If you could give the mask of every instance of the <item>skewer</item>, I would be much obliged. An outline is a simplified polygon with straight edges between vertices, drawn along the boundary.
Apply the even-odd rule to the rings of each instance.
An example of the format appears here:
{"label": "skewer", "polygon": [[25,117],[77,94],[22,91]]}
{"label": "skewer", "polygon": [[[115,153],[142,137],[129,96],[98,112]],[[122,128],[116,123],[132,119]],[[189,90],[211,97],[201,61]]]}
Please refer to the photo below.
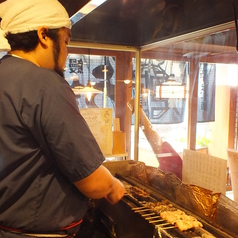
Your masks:
{"label": "skewer", "polygon": [[[160,225],[155,225],[157,228],[162,227],[163,227],[164,230],[164,227],[162,226],[170,225],[172,224],[165,222],[167,223],[158,224]],[[167,227],[166,227],[167,229],[169,228]],[[172,226],[171,227],[172,229]],[[174,229],[174,226],[173,227]]]}
{"label": "skewer", "polygon": [[[159,216],[152,216],[154,217],[145,218],[146,220],[150,220],[156,218],[162,218]],[[164,219],[161,219],[162,222]]]}
{"label": "skewer", "polygon": [[[175,228],[175,226],[171,226],[167,227],[163,227],[162,229],[165,230]],[[160,227],[155,226],[158,228]]]}
{"label": "skewer", "polygon": [[153,220],[148,222],[151,223],[153,223],[151,224],[158,222],[163,222],[165,220],[161,219],[159,220]]}
{"label": "skewer", "polygon": [[142,217],[147,217],[148,216],[155,215],[155,213],[150,213],[148,214],[141,214]]}
{"label": "skewer", "polygon": [[141,207],[133,207],[132,210],[137,210],[146,209],[148,208],[143,206]]}
{"label": "skewer", "polygon": [[138,213],[146,211],[151,211],[151,209],[146,208],[148,209],[135,210],[133,211],[136,213]]}

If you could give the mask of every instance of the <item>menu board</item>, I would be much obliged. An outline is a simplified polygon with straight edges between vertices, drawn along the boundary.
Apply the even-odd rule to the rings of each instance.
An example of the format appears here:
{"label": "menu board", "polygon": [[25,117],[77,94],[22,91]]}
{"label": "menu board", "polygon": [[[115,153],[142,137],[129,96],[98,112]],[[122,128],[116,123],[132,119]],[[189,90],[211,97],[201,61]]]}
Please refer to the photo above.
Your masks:
{"label": "menu board", "polygon": [[99,146],[101,150],[104,155],[111,155],[112,153],[112,108],[82,108],[84,109],[80,109],[80,112],[83,117],[87,123]]}
{"label": "menu board", "polygon": [[184,183],[196,185],[210,190],[214,192],[220,192],[225,194],[226,190],[226,178],[227,164],[227,160],[219,158],[209,155],[194,151],[190,150],[185,150],[184,148],[183,155],[183,159],[182,180]]}

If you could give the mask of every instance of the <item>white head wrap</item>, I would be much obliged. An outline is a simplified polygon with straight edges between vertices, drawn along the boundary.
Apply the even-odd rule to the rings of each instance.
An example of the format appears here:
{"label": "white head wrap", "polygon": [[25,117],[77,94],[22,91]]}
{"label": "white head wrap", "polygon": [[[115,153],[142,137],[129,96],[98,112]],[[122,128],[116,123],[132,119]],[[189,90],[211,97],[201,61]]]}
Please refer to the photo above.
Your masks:
{"label": "white head wrap", "polygon": [[27,32],[33,30],[37,30],[41,26],[45,26],[51,29],[55,29],[59,28],[64,27],[71,29],[71,24],[70,19],[67,12],[58,0],[8,0],[0,4],[0,18],[2,18],[0,25],[0,51],[10,51],[10,47],[4,35],[8,32],[15,34],[16,33],[20,33]]}

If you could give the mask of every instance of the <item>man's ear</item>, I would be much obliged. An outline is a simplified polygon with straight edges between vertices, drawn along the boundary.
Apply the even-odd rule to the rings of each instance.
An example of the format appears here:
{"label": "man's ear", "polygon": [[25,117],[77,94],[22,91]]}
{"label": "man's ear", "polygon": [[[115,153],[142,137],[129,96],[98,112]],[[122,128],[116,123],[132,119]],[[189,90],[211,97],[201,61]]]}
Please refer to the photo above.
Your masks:
{"label": "man's ear", "polygon": [[50,38],[48,36],[48,28],[43,26],[41,27],[39,27],[37,31],[38,39],[39,37],[39,42],[44,48],[47,47],[50,41],[49,40]]}

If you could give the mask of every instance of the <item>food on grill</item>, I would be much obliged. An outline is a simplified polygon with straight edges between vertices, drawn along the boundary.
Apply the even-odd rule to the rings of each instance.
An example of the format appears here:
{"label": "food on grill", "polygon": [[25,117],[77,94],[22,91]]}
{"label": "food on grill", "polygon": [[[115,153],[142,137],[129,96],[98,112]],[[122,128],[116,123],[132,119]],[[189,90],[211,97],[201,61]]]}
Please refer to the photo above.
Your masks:
{"label": "food on grill", "polygon": [[163,200],[160,202],[154,202],[156,203],[151,202],[147,202],[143,204],[144,206],[144,207],[152,209],[153,211],[159,214],[161,213],[159,212],[173,210],[177,209],[171,204],[171,202],[170,204],[168,200]]}
{"label": "food on grill", "polygon": [[163,200],[160,202],[144,202],[143,205],[144,208],[148,208],[152,210],[154,212],[160,215],[162,219],[166,220],[169,223],[178,227],[180,231],[184,231],[193,228],[203,227],[202,223],[198,221],[194,216],[188,215],[184,212],[181,210],[176,208],[167,200]]}
{"label": "food on grill", "polygon": [[[124,162],[118,170],[124,174],[116,174],[122,181],[125,187],[126,191],[124,198],[122,199],[122,203],[126,208],[130,209],[130,216],[125,213],[125,217],[128,218],[130,224],[137,224],[137,222],[131,222],[132,217],[139,220],[144,221],[143,225],[135,225],[135,228],[150,225],[153,229],[158,230],[158,234],[162,237],[190,237],[205,238],[226,237],[222,234],[228,234],[227,237],[232,237],[236,237],[237,233],[238,221],[237,205],[223,194],[213,192],[213,191],[191,184],[186,184],[179,180],[174,174],[166,173],[166,174],[154,167],[146,166],[146,171],[148,179],[148,184],[140,182],[134,177],[135,171],[141,171],[139,170],[125,169]],[[173,221],[174,225],[172,225],[160,216],[165,211],[174,211],[180,209],[188,214],[193,216],[199,220],[194,219],[188,222],[179,218],[177,224]],[[137,194],[135,193],[141,194],[141,199],[133,196],[132,193]],[[142,196],[150,195],[144,200]],[[132,186],[136,186],[141,189],[131,188]],[[154,237],[153,235],[149,236],[142,236],[144,237]],[[209,233],[210,229],[214,235]],[[130,166],[132,167],[131,161],[129,161]],[[126,171],[126,175],[123,173]],[[123,216],[123,222],[125,219]]]}
{"label": "food on grill", "polygon": [[167,221],[171,224],[174,225],[180,229],[178,230],[184,231],[193,228],[203,227],[202,223],[198,221],[195,217],[188,215],[184,212],[178,209],[175,211],[164,211],[160,213],[160,215],[163,219]]}
{"label": "food on grill", "polygon": [[127,186],[126,189],[127,193],[132,195],[133,197],[138,198],[138,197],[142,198],[146,198],[150,196],[151,195],[144,190],[136,186]]}
{"label": "food on grill", "polygon": [[[175,207],[167,200],[163,200],[159,202],[154,202],[146,201],[146,199],[143,199],[145,200],[140,202],[143,206],[142,208],[148,208],[154,212],[161,216],[161,218],[165,220],[169,223],[177,227],[181,231],[189,230],[190,229],[194,228],[203,227],[203,224],[200,222],[194,217],[190,215],[188,215],[183,211]],[[150,194],[143,189],[136,186],[132,186],[128,184],[125,184],[126,192],[136,198],[140,197],[141,198],[146,198],[150,197]],[[141,211],[143,212],[146,211],[142,209]]]}

